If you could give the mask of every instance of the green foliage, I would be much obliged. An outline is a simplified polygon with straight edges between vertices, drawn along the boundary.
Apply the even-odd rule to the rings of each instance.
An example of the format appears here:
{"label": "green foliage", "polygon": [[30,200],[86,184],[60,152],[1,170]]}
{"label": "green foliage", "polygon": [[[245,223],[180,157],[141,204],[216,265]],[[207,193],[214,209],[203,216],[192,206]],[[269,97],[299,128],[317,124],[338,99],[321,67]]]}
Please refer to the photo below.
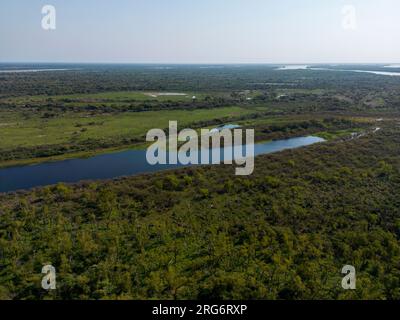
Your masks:
{"label": "green foliage", "polygon": [[[169,70],[156,70],[150,66],[84,66],[75,72],[0,74],[0,165],[74,155],[87,155],[101,151],[143,144],[146,131],[154,127],[167,128],[169,119],[178,120],[180,125],[195,128],[210,127],[234,121],[246,128],[255,128],[256,141],[314,134],[333,140],[328,143],[256,158],[254,175],[248,177],[235,177],[232,166],[199,167],[93,183],[49,186],[24,192],[0,194],[0,299],[393,299],[400,300],[400,137],[399,125],[400,86],[398,77],[381,77],[364,73],[328,72],[314,70],[276,71],[274,66],[249,66],[203,69],[197,66],[177,66]],[[57,290],[48,293],[41,288],[41,267],[46,264],[55,265],[57,272]],[[344,291],[341,287],[341,267],[353,264],[357,271],[357,291]],[[379,123],[381,131],[351,140],[351,132],[365,132],[377,125],[376,118],[386,118]],[[188,96],[151,96],[150,92],[185,92]]]}
{"label": "green foliage", "polygon": [[[59,185],[16,194],[0,195],[0,299],[314,299],[399,299],[400,259],[400,214],[396,189],[400,191],[400,158],[398,153],[399,131],[388,127],[379,135],[372,135],[363,139],[329,143],[256,158],[256,172],[250,177],[235,177],[232,166],[188,168],[171,172],[73,186]],[[52,263],[57,269],[57,291],[47,293],[40,288],[42,265]],[[344,291],[341,287],[341,267],[347,264],[355,265],[357,272],[357,291]]]}

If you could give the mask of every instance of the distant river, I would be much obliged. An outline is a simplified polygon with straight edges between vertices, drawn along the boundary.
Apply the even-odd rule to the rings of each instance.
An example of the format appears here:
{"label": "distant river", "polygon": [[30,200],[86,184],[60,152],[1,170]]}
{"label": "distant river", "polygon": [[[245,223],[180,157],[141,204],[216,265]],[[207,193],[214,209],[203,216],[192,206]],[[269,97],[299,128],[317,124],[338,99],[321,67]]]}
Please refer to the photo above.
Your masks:
{"label": "distant river", "polygon": [[[369,73],[378,75],[393,76],[400,76],[400,72],[375,71],[371,70],[351,70],[345,69],[323,68],[315,67],[304,65],[288,65],[275,69],[278,70],[307,70],[328,71],[349,72],[365,73]],[[392,65],[394,66],[386,66],[384,67],[391,68],[395,68],[399,67],[396,65]]]}
{"label": "distant river", "polygon": [[42,72],[46,72],[63,71],[68,71],[73,69],[16,69],[14,70],[0,70],[0,73],[29,73]]}
{"label": "distant river", "polygon": [[338,69],[320,68],[307,68],[310,70],[332,71],[350,72],[363,73],[369,73],[378,75],[393,76],[400,76],[400,72],[391,72],[381,71],[363,70],[354,70]]}
{"label": "distant river", "polygon": [[[0,192],[8,192],[42,186],[55,184],[60,182],[73,183],[83,180],[87,180],[110,179],[125,176],[137,175],[141,173],[146,173],[182,167],[184,165],[158,165],[152,166],[147,163],[146,156],[146,150],[129,150],[120,152],[98,155],[90,158],[65,160],[34,165],[13,167],[0,169]],[[324,139],[313,136],[307,136],[256,144],[255,147],[255,155],[268,154],[288,149],[292,149],[310,145],[325,141]],[[222,148],[220,153],[223,154]]]}

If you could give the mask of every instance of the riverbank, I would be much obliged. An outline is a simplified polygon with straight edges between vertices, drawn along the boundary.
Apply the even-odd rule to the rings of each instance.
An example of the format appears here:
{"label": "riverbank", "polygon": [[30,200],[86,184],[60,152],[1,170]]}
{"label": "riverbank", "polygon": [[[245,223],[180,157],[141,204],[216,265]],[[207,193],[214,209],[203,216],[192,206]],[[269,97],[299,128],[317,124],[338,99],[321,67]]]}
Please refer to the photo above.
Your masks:
{"label": "riverbank", "polygon": [[[150,165],[147,159],[146,150],[131,150],[94,156],[86,159],[74,159],[66,161],[49,162],[32,166],[25,166],[13,167],[0,170],[0,192],[9,192],[60,183],[76,183],[80,181],[112,179],[122,177],[167,170],[168,169],[176,169],[184,167],[215,163],[215,160],[220,163],[224,163],[226,149],[221,146],[219,156],[216,160],[212,154],[208,153],[209,161],[206,163],[202,161],[186,164],[162,164]],[[268,154],[290,149],[294,149],[326,141],[324,139],[313,136],[306,136],[255,144],[254,151],[248,159],[264,154]],[[195,153],[196,159],[203,159],[201,151]],[[232,155],[233,149],[231,148],[230,154]]]}
{"label": "riverbank", "polygon": [[[102,148],[91,150],[68,153],[47,157],[41,157],[26,159],[19,159],[0,162],[0,169],[14,167],[18,166],[35,165],[43,163],[53,162],[66,160],[90,158],[95,156],[113,153],[131,150],[141,150],[146,149],[149,145],[149,143],[144,142],[133,145],[124,145],[108,148]],[[361,128],[349,128],[351,129],[331,131],[306,130],[299,132],[284,133],[285,134],[276,139],[272,138],[266,138],[262,135],[257,135],[257,129],[256,131],[255,143],[264,143],[276,140],[289,139],[298,136],[314,135],[322,138],[326,140],[333,140],[337,138],[340,138],[346,135],[350,135],[354,132],[358,132],[364,129]]]}

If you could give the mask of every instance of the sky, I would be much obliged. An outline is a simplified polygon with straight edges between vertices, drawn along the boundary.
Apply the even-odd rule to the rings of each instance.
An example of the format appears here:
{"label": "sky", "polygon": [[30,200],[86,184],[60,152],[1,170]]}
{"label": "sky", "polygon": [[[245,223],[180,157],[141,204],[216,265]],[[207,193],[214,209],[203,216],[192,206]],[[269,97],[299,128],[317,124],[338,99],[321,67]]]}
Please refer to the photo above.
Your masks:
{"label": "sky", "polygon": [[[396,0],[112,0],[0,0],[0,62],[70,62],[109,63],[400,63],[400,58],[400,1]],[[43,5],[53,5],[56,10],[56,30],[46,30],[42,28],[42,9]]]}

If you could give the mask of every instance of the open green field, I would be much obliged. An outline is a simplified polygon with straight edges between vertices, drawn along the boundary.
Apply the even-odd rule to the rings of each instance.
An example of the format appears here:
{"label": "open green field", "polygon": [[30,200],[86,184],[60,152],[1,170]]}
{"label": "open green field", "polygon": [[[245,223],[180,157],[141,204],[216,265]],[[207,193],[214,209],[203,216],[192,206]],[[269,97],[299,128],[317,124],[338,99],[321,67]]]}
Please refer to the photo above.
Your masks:
{"label": "open green field", "polygon": [[66,113],[61,117],[46,119],[32,115],[27,118],[23,113],[3,112],[0,127],[0,134],[2,138],[0,141],[0,149],[9,149],[17,147],[30,147],[48,144],[59,144],[73,141],[77,142],[89,139],[109,139],[125,137],[133,138],[137,138],[145,135],[147,131],[153,128],[167,128],[170,120],[176,120],[180,126],[188,125],[194,122],[203,121],[207,121],[215,119],[227,119],[245,115],[257,112],[250,109],[232,106],[232,107],[210,109],[201,109],[190,111],[186,110],[182,111],[173,110],[169,111],[129,112],[117,114],[109,114],[92,116],[85,114]]}
{"label": "open green field", "polygon": [[23,104],[30,103],[43,103],[51,101],[56,102],[102,102],[117,102],[146,101],[156,101],[161,102],[174,101],[191,102],[193,97],[196,97],[196,100],[203,100],[207,97],[211,96],[216,97],[221,97],[226,96],[226,93],[200,93],[183,91],[175,92],[145,91],[113,91],[108,92],[85,94],[55,95],[50,96],[46,95],[26,96],[8,98],[4,98],[3,101],[7,103]]}

